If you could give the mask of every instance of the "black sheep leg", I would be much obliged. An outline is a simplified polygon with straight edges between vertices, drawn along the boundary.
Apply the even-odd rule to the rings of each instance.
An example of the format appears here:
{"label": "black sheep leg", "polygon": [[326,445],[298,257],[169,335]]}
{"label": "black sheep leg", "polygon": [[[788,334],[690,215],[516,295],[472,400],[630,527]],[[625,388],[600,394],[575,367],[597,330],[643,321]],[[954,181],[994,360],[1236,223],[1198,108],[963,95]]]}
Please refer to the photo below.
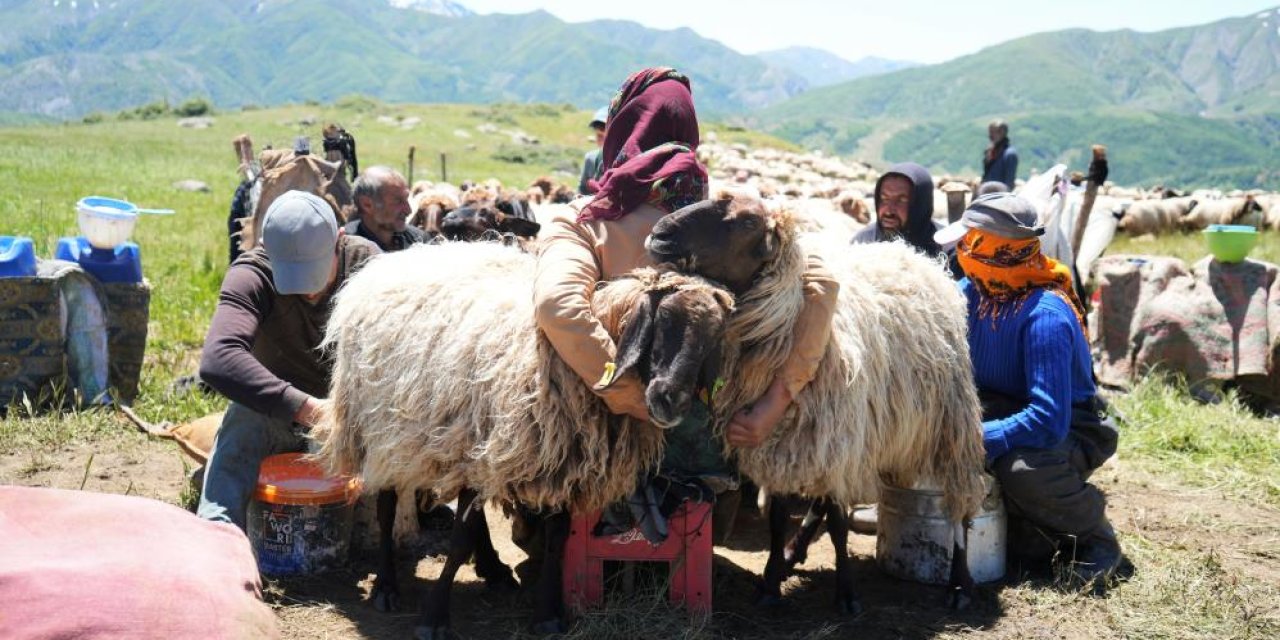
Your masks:
{"label": "black sheep leg", "polygon": [[[853,569],[847,546],[848,534],[848,523],[847,514],[843,506],[837,504],[833,501],[823,499],[820,503],[826,514],[828,532],[835,551],[836,579],[836,607],[840,613],[848,615],[859,615],[862,609],[854,584]],[[816,508],[819,503],[814,503]]]}
{"label": "black sheep leg", "polygon": [[792,570],[797,566],[803,564],[807,558],[807,549],[817,535],[827,512],[828,501],[824,499],[818,499],[810,502],[807,509],[806,514],[797,533],[786,546],[785,555],[788,570]]}
{"label": "black sheep leg", "polygon": [[393,489],[379,491],[376,501],[376,516],[379,527],[379,552],[377,572],[374,580],[371,597],[375,607],[378,611],[386,612],[398,610],[400,595],[396,573],[393,529],[396,514],[397,494]]}
{"label": "black sheep leg", "polygon": [[426,595],[419,624],[415,630],[415,639],[420,640],[438,640],[449,636],[451,591],[457,571],[473,554],[482,530],[488,536],[482,509],[471,510],[476,493],[465,489],[458,497],[458,509],[451,533],[449,553],[444,567],[439,576]]}
{"label": "black sheep leg", "polygon": [[478,576],[484,580],[488,588],[496,591],[513,592],[519,589],[519,584],[515,578],[511,568],[501,561],[493,544],[483,505],[475,504],[472,516],[478,520],[469,527],[475,533],[475,570]]}
{"label": "black sheep leg", "polygon": [[965,520],[953,524],[953,530],[954,540],[947,600],[947,604],[950,608],[958,610],[965,609],[971,603],[974,592],[974,582],[967,562],[967,539],[971,521]]}
{"label": "black sheep leg", "polygon": [[781,496],[773,496],[770,500],[768,515],[770,546],[770,553],[765,567],[758,604],[762,606],[776,606],[782,603],[781,585],[789,572],[785,555],[787,533],[791,512],[789,498]]}
{"label": "black sheep leg", "polygon": [[555,512],[543,518],[544,552],[537,587],[533,632],[542,635],[567,632],[567,627],[564,620],[564,609],[562,585],[563,558],[570,528],[570,518],[568,512]]}

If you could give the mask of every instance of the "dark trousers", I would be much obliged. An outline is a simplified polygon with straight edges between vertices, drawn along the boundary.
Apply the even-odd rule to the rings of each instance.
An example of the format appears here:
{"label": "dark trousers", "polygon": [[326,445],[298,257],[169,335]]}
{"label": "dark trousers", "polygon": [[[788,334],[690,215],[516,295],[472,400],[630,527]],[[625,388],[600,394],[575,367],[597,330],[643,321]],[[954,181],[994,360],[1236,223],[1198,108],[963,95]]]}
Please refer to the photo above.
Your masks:
{"label": "dark trousers", "polygon": [[[1105,404],[1097,397],[1074,406],[1071,429],[1063,442],[1051,449],[1014,449],[992,462],[991,471],[1000,484],[1010,518],[1010,532],[1014,533],[1020,519],[1051,534],[1086,535],[1098,528],[1104,518],[1106,502],[1102,493],[1087,481],[1092,472],[1114,454],[1119,434],[1113,421],[1105,415]],[[1012,413],[1008,398],[995,398],[983,393],[984,419]],[[1011,535],[1011,551],[1020,543]]]}

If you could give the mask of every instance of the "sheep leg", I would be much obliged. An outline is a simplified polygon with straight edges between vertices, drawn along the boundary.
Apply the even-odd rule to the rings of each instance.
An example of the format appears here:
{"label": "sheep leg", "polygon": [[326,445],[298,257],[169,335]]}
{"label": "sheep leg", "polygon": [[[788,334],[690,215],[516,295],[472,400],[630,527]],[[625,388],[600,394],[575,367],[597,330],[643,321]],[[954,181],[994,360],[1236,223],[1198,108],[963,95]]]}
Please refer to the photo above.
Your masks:
{"label": "sheep leg", "polygon": [[831,500],[824,499],[814,503],[813,508],[825,507],[828,533],[835,551],[836,579],[836,605],[839,612],[846,615],[858,615],[863,611],[854,584],[853,569],[847,546],[849,525],[845,508]]}
{"label": "sheep leg", "polygon": [[376,516],[379,527],[379,557],[378,566],[371,593],[371,598],[376,609],[381,612],[398,611],[400,595],[396,573],[393,529],[396,514],[397,494],[393,489],[379,491],[376,501]]}
{"label": "sheep leg", "polygon": [[948,587],[947,606],[955,610],[961,610],[967,608],[972,601],[974,590],[974,582],[967,561],[967,537],[971,522],[967,519],[953,524],[954,542],[949,583]]}
{"label": "sheep leg", "polygon": [[808,548],[818,533],[827,511],[826,502],[823,498],[810,502],[805,516],[797,533],[786,546],[785,553],[785,559],[789,571],[802,564],[806,561]]}
{"label": "sheep leg", "polygon": [[791,503],[787,497],[775,496],[770,500],[768,515],[770,542],[770,552],[765,568],[757,605],[762,606],[777,606],[782,603],[781,586],[789,571],[785,557],[787,534],[791,513]]}
{"label": "sheep leg", "polygon": [[563,611],[562,572],[564,552],[570,529],[570,517],[568,512],[555,512],[543,518],[544,552],[537,585],[536,601],[532,631],[539,635],[559,634],[567,632],[568,628],[564,621]]}
{"label": "sheep leg", "polygon": [[519,584],[509,566],[502,562],[494,547],[483,506],[476,504],[474,517],[478,520],[473,529],[476,535],[475,542],[475,572],[486,582],[486,587],[492,590],[502,592],[516,592],[519,588]]}
{"label": "sheep leg", "polygon": [[451,590],[457,571],[473,555],[479,535],[478,526],[484,526],[484,519],[475,517],[476,513],[482,514],[482,510],[472,510],[471,506],[476,495],[473,490],[465,490],[458,496],[458,513],[451,532],[449,553],[445,565],[436,581],[426,595],[419,624],[415,629],[415,640],[439,640],[450,636],[450,610]]}

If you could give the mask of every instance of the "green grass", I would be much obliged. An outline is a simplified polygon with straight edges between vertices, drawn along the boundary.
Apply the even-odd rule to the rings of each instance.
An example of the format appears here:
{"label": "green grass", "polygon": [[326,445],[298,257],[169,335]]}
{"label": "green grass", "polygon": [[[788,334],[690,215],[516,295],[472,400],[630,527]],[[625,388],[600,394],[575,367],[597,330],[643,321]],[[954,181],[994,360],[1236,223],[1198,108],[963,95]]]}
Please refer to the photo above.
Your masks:
{"label": "green grass", "polygon": [[[1203,235],[1197,233],[1174,233],[1157,236],[1131,237],[1119,232],[1107,251],[1109,255],[1126,254],[1138,254],[1171,256],[1183,260],[1189,267],[1209,254]],[[1273,232],[1264,232],[1250,254],[1248,258],[1280,264],[1280,234]]]}
{"label": "green grass", "polygon": [[1136,460],[1154,472],[1173,476],[1190,485],[1211,488],[1225,495],[1280,507],[1280,426],[1275,419],[1261,419],[1250,413],[1233,393],[1228,393],[1219,404],[1203,404],[1192,398],[1183,384],[1151,376],[1139,382],[1131,392],[1117,397],[1114,404],[1124,417],[1119,451],[1123,458]]}

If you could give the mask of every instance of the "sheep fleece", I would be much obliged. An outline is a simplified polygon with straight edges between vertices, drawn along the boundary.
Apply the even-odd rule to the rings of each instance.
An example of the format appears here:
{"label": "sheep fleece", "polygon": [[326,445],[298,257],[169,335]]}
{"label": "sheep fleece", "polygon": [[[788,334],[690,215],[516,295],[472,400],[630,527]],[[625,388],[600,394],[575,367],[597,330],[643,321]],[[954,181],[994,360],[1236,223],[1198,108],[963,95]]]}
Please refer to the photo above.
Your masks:
{"label": "sheep fleece", "polygon": [[920,481],[943,489],[948,514],[955,519],[974,516],[984,495],[981,413],[968,352],[966,301],[941,265],[901,243],[875,243],[852,248],[840,241],[809,236],[800,241],[784,229],[789,223],[783,219],[782,255],[738,302],[729,330],[740,335],[740,352],[727,367],[726,385],[715,406],[721,430],[735,411],[761,396],[790,351],[794,323],[803,302],[802,278],[808,253],[820,255],[841,286],[830,342],[813,380],[800,393],[780,425],[762,446],[752,449],[725,449],[738,460],[741,471],[775,494],[830,497],[843,504],[875,502],[880,482],[908,488]]}
{"label": "sheep fleece", "polygon": [[[535,257],[492,243],[462,243],[417,247],[373,259],[338,293],[325,340],[335,359],[330,398],[312,435],[321,445],[317,457],[332,473],[360,473],[367,489],[423,490],[446,502],[468,486],[484,498],[517,502],[536,508],[595,510],[632,492],[640,472],[653,466],[660,456],[663,438],[659,429],[611,414],[555,352],[535,326],[532,290]],[[644,285],[626,278],[593,293],[592,306],[611,331],[618,330]]]}

